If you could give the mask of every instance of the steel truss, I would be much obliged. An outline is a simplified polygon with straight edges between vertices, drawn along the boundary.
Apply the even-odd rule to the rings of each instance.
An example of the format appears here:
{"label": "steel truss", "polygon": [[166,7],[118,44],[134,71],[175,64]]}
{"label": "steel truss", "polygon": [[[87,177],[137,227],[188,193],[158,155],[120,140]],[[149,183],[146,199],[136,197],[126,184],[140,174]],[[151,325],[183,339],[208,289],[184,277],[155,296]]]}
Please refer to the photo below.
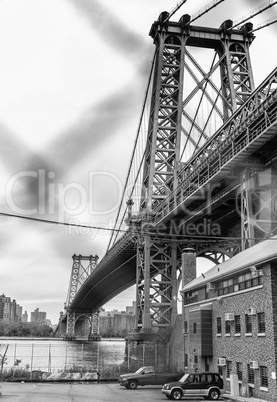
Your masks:
{"label": "steel truss", "polygon": [[152,232],[142,235],[137,246],[137,282],[136,327],[143,333],[147,333],[154,329],[168,327],[174,325],[177,315],[177,300],[178,290],[181,282],[182,274],[181,268],[182,250],[187,247],[192,247],[195,251],[197,257],[203,257],[208,259],[215,264],[220,264],[240,251],[240,243],[235,240],[216,241],[198,240],[187,240],[181,239],[173,240],[169,238],[163,239]]}
{"label": "steel truss", "polygon": [[72,340],[76,338],[76,332],[75,334],[76,325],[77,321],[85,321],[85,323],[88,327],[88,341],[94,337],[99,337],[99,310],[90,310],[79,312],[69,308],[67,311],[66,333],[64,337],[68,340]]}
{"label": "steel truss", "polygon": [[[188,156],[194,155],[203,144],[209,141],[208,127],[215,113],[221,124],[229,118],[232,114],[251,94],[254,88],[253,79],[248,48],[253,38],[246,26],[238,30],[229,30],[231,22],[226,22],[218,30],[201,27],[194,27],[189,24],[190,16],[183,16],[178,23],[168,21],[168,13],[162,13],[158,20],[153,24],[150,33],[158,50],[153,76],[152,92],[146,149],[140,214],[141,234],[138,239],[137,252],[137,302],[136,323],[141,332],[150,332],[155,328],[166,327],[174,324],[177,312],[177,292],[180,281],[181,257],[181,248],[185,241],[170,240],[165,243],[160,236],[153,237],[145,230],[154,218],[155,225],[164,215],[164,206],[168,209],[168,199],[175,196],[180,180],[180,171],[184,172],[182,156],[187,163]],[[213,245],[202,247],[197,244],[197,253],[216,262],[222,261],[226,255],[232,255],[237,249],[234,245],[220,248]],[[207,73],[189,50],[190,46],[216,50],[218,60],[214,59]],[[203,121],[199,122],[199,116],[205,98],[209,104],[209,110]],[[184,79],[190,75],[195,86],[189,90]],[[177,201],[173,197],[173,205]],[[181,156],[181,146],[183,151]]]}
{"label": "steel truss", "polygon": [[148,134],[146,148],[143,184],[144,191],[141,203],[141,210],[145,209],[150,210],[168,195],[173,189],[174,176],[176,176],[176,167],[179,155],[180,143],[180,115],[181,103],[180,82],[182,79],[181,63],[183,58],[183,50],[180,39],[176,37],[166,37],[162,34],[159,39],[160,43],[157,60],[154,72],[152,97],[151,102]]}
{"label": "steel truss", "polygon": [[96,268],[99,256],[95,255],[86,256],[78,255],[78,256],[74,254],[72,257],[73,261],[70,279],[68,292],[67,299],[65,304],[66,316],[66,332],[65,339],[71,340],[75,338],[75,326],[78,320],[86,320],[86,322],[89,327],[89,337],[93,336],[93,334],[98,334],[99,330],[99,311],[97,310],[91,309],[79,311],[78,309],[75,310],[70,307],[73,301],[76,294],[89,276]]}
{"label": "steel truss", "polygon": [[[65,305],[65,308],[69,308],[77,292],[88,277],[95,269],[99,258],[97,255],[93,256],[94,255],[86,256],[78,255],[78,256],[74,254],[72,257],[73,261],[69,285],[68,293]],[[87,265],[84,265],[84,261],[85,261]]]}

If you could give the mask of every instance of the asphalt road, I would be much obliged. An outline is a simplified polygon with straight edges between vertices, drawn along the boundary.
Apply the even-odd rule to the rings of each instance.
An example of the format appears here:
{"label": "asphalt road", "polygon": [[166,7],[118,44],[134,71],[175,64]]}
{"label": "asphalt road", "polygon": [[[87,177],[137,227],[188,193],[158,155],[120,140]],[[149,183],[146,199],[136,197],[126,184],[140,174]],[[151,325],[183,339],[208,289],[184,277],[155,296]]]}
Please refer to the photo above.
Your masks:
{"label": "asphalt road", "polygon": [[[2,392],[1,401],[14,402],[57,402],[61,401],[72,402],[81,402],[85,401],[102,402],[140,402],[165,401],[169,400],[161,393],[161,386],[151,386],[139,387],[135,390],[128,390],[117,383],[105,383],[75,384],[65,383],[67,384],[55,383],[7,383],[3,382],[0,391]],[[187,402],[192,401],[203,401],[202,397],[193,399],[183,399]]]}

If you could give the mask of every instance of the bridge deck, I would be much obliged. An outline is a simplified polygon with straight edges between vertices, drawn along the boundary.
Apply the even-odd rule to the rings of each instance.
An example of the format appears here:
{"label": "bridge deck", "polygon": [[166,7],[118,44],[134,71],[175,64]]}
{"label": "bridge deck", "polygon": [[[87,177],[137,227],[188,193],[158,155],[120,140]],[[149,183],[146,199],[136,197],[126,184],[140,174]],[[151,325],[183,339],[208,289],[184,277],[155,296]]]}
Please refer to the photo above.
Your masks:
{"label": "bridge deck", "polygon": [[[176,216],[180,225],[190,222],[194,222],[203,217],[208,205],[209,215],[215,223],[221,221],[221,226],[225,227],[234,220],[235,213],[239,217],[236,211],[236,192],[240,184],[240,175],[245,166],[257,163],[264,167],[270,164],[276,158],[277,140],[277,89],[271,83],[277,84],[277,68],[271,74],[249,99],[234,115],[207,143],[187,164],[185,168],[180,172],[178,188],[166,199],[158,205],[156,209],[155,225],[168,222]],[[98,308],[130,286],[136,284],[136,246],[132,240],[132,232],[127,232],[102,259],[95,270],[85,282],[77,293],[71,307],[81,309]],[[212,185],[216,189],[211,197],[203,197],[203,193],[208,192]],[[189,208],[192,213],[186,213]]]}
{"label": "bridge deck", "polygon": [[114,248],[109,251],[99,263],[94,271],[84,283],[81,288],[77,293],[71,305],[72,308],[85,309],[98,309],[115,296],[136,283],[136,245],[133,243],[131,234],[127,233],[123,237],[119,239]]}

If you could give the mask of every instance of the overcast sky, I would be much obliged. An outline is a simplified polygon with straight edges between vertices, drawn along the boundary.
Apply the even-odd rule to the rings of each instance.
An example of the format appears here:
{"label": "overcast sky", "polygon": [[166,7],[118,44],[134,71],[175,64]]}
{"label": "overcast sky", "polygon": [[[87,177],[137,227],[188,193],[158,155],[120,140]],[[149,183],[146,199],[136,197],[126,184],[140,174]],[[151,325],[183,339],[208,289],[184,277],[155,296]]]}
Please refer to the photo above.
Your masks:
{"label": "overcast sky", "polygon": [[[173,0],[2,0],[0,4],[0,131],[1,135],[0,160],[0,212],[97,226],[112,227],[123,184],[126,176],[154,51],[153,41],[148,34],[151,26],[162,11],[170,11],[177,2]],[[0,276],[0,292],[18,301],[29,314],[36,308],[47,312],[47,316],[56,324],[66,298],[71,270],[73,254],[98,254],[100,258],[104,255],[109,237],[102,232],[34,222],[2,216],[0,230],[1,263]],[[256,86],[277,66],[276,40],[277,36],[277,23],[257,32],[251,48],[252,62]],[[197,21],[197,25],[219,27],[225,19],[239,20],[266,1],[244,0],[227,0]],[[106,309],[116,308],[123,311],[135,298],[134,287],[106,305]],[[173,18],[176,22],[183,13],[192,15],[210,2],[205,0],[189,0]],[[254,26],[277,15],[277,5],[252,20]]]}

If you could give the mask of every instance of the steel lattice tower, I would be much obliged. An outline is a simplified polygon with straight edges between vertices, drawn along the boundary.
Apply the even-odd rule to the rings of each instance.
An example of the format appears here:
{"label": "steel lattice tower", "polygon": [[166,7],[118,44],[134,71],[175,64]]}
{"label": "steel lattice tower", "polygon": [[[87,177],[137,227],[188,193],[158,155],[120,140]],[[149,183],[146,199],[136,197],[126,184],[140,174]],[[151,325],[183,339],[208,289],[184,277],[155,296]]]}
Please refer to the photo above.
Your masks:
{"label": "steel lattice tower", "polygon": [[[223,123],[245,102],[254,90],[254,83],[249,52],[249,47],[254,37],[251,32],[252,24],[248,23],[237,29],[232,29],[232,21],[226,21],[218,28],[212,28],[190,25],[190,16],[184,14],[178,22],[169,21],[168,12],[163,12],[151,27],[150,34],[156,47],[156,57],[152,80],[152,89],[143,179],[143,187],[141,199],[140,224],[141,235],[138,240],[137,249],[137,305],[136,320],[137,328],[143,333],[151,332],[155,328],[166,327],[174,324],[177,314],[177,294],[180,275],[181,243],[168,237],[167,242],[150,231],[155,209],[177,187],[179,171],[189,158],[210,138],[207,129],[213,115]],[[207,72],[192,54],[190,48],[214,50],[215,59]],[[203,109],[203,98],[209,105],[209,110],[201,124],[198,118]],[[187,87],[186,75],[189,75],[195,83],[194,87]],[[193,113],[191,109],[191,103],[195,105]]]}

